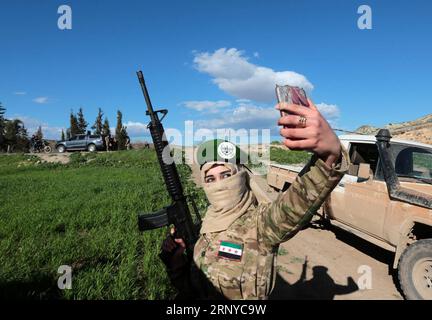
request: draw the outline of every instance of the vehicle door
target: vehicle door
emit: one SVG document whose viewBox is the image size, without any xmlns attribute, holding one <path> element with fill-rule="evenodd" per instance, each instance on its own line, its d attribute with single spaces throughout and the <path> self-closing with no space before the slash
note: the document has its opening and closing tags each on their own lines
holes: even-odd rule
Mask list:
<svg viewBox="0 0 432 320">
<path fill-rule="evenodd" d="M 378 177 L 379 165 L 379 156 L 376 144 L 372 141 L 366 142 L 350 143 L 349 149 L 350 159 L 352 164 L 348 173 L 346 174 L 332 193 L 327 211 L 332 218 L 361 231 L 377 238 L 382 238 L 384 223 L 387 211 L 391 208 L 386 184 L 384 180 Z M 369 179 L 362 179 L 358 177 L 358 170 L 361 163 L 369 163 L 371 174 Z"/>
<path fill-rule="evenodd" d="M 83 135 L 79 135 L 78 138 L 76 147 L 80 149 L 85 149 L 87 145 L 87 136 Z"/>
<path fill-rule="evenodd" d="M 74 136 L 72 137 L 67 141 L 66 146 L 69 149 L 73 149 L 77 148 L 78 140 L 78 136 Z"/>
</svg>

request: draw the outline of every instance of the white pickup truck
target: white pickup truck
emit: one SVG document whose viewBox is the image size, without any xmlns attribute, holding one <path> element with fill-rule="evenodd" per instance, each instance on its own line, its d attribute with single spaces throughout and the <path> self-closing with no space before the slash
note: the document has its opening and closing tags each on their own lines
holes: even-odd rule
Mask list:
<svg viewBox="0 0 432 320">
<path fill-rule="evenodd" d="M 406 299 L 432 299 L 432 145 L 403 140 L 391 139 L 389 131 L 384 129 L 375 136 L 355 135 L 344 135 L 339 137 L 341 142 L 349 152 L 351 164 L 348 172 L 333 191 L 321 208 L 323 217 L 332 224 L 356 235 L 375 245 L 379 246 L 394 253 L 393 268 L 397 268 L 399 283 Z M 276 164 L 270 164 L 267 179 L 268 184 L 279 191 L 287 189 L 302 168 Z"/>
</svg>

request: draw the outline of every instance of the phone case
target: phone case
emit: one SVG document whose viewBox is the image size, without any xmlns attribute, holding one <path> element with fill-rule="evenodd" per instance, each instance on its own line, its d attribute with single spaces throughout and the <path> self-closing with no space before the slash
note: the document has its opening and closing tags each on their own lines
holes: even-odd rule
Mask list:
<svg viewBox="0 0 432 320">
<path fill-rule="evenodd" d="M 291 104 L 295 104 L 304 106 L 309 107 L 309 104 L 307 100 L 307 96 L 305 92 L 302 88 L 293 86 L 286 85 L 282 86 L 276 85 L 276 89 L 275 89 L 278 102 L 278 103 L 283 102 L 285 102 Z M 281 111 L 281 115 L 284 116 L 290 113 L 283 111 Z"/>
</svg>

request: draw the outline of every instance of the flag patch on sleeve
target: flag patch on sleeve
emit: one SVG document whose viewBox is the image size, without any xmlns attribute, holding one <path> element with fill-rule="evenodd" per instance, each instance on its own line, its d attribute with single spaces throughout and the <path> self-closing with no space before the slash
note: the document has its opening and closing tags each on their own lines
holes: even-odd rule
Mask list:
<svg viewBox="0 0 432 320">
<path fill-rule="evenodd" d="M 233 243 L 225 241 L 221 241 L 218 253 L 218 256 L 221 257 L 228 259 L 239 261 L 241 260 L 243 249 L 243 245 Z"/>
</svg>

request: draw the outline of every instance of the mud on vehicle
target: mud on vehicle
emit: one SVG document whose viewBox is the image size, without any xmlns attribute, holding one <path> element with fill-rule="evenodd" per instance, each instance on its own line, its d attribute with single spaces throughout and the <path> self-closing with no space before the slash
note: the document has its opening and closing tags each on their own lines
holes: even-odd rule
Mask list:
<svg viewBox="0 0 432 320">
<path fill-rule="evenodd" d="M 411 141 L 392 139 L 388 130 L 383 129 L 375 136 L 352 135 L 340 136 L 341 142 L 349 152 L 351 163 L 349 170 L 321 208 L 324 218 L 333 225 L 349 232 L 371 243 L 394 253 L 393 269 L 397 269 L 398 280 L 405 299 L 432 299 L 432 146 Z M 267 177 L 268 184 L 278 190 L 285 190 L 297 176 L 299 169 L 289 166 L 271 164 Z"/>
</svg>

